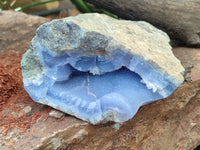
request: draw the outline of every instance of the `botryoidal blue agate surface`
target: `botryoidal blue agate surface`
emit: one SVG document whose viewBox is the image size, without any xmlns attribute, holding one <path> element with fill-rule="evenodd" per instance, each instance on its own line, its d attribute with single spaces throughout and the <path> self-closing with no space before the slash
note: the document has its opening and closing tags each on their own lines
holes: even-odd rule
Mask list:
<svg viewBox="0 0 200 150">
<path fill-rule="evenodd" d="M 54 20 L 39 27 L 36 32 L 36 36 L 32 39 L 30 49 L 24 54 L 21 62 L 24 87 L 34 101 L 47 105 L 71 115 L 94 124 L 103 123 L 108 121 L 123 122 L 128 120 L 134 116 L 140 106 L 146 103 L 167 97 L 176 90 L 179 85 L 183 82 L 183 75 L 184 69 L 172 53 L 169 43 L 169 39 L 167 35 L 146 22 L 138 22 L 113 19 L 105 15 L 95 14 L 83 14 L 75 17 L 71 17 L 59 20 Z"/>
</svg>

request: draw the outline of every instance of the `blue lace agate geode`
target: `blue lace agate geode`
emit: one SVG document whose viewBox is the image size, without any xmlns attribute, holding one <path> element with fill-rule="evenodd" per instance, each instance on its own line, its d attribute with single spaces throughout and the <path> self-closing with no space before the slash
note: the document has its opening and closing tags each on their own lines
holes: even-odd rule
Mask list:
<svg viewBox="0 0 200 150">
<path fill-rule="evenodd" d="M 94 124 L 100 123 L 108 121 L 123 122 L 133 117 L 139 107 L 145 103 L 167 97 L 183 82 L 183 78 L 182 74 L 184 70 L 179 61 L 174 56 L 168 43 L 169 39 L 166 34 L 147 23 L 143 22 L 137 22 L 121 20 L 116 20 L 104 15 L 96 14 L 85 14 L 75 17 L 71 17 L 46 23 L 40 26 L 37 30 L 36 35 L 32 40 L 30 48 L 24 55 L 21 63 L 24 86 L 26 90 L 34 101 L 45 104 Z"/>
</svg>

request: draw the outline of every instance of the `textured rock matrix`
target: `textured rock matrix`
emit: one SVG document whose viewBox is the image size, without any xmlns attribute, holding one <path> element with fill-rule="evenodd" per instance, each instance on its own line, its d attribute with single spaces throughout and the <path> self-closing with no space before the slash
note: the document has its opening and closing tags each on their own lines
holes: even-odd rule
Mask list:
<svg viewBox="0 0 200 150">
<path fill-rule="evenodd" d="M 182 43 L 189 45 L 194 45 L 200 47 L 200 1 L 196 0 L 147 0 L 115 0 L 111 1 L 105 0 L 83 0 L 96 6 L 104 9 L 114 14 L 123 19 L 138 20 L 146 21 L 168 33 L 171 38 L 177 40 Z"/>
<path fill-rule="evenodd" d="M 138 22 L 122 20 L 116 20 L 105 15 L 95 14 L 83 14 L 75 17 L 69 17 L 64 19 L 51 21 L 40 26 L 36 32 L 36 36 L 32 39 L 30 49 L 24 54 L 21 62 L 24 87 L 34 101 L 45 104 L 89 122 L 93 124 L 103 123 L 109 121 L 122 122 L 126 121 L 134 116 L 140 106 L 148 102 L 157 100 L 168 96 L 176 90 L 179 85 L 183 82 L 183 75 L 184 69 L 178 60 L 172 53 L 167 34 L 145 22 Z"/>
</svg>

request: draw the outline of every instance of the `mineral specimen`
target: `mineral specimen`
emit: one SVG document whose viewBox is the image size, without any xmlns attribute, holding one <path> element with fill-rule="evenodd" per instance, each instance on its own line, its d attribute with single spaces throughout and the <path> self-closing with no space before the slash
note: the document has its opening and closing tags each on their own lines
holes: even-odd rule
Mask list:
<svg viewBox="0 0 200 150">
<path fill-rule="evenodd" d="M 24 86 L 26 90 L 34 101 L 45 104 L 94 124 L 102 123 L 108 121 L 122 122 L 126 121 L 134 116 L 140 106 L 148 102 L 154 101 L 168 96 L 177 89 L 177 88 L 183 81 L 183 75 L 184 69 L 180 63 L 175 57 L 172 52 L 169 43 L 169 39 L 167 35 L 146 22 L 138 22 L 122 20 L 116 20 L 105 15 L 101 14 L 83 14 L 75 17 L 69 17 L 64 19 L 56 20 L 44 24 L 39 27 L 36 32 L 36 36 L 32 39 L 30 49 L 24 54 L 21 62 Z"/>
</svg>

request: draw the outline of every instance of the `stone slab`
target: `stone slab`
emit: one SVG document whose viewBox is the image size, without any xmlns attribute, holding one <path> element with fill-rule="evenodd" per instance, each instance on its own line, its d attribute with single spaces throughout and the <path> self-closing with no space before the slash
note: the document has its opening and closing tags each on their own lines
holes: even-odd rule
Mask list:
<svg viewBox="0 0 200 150">
<path fill-rule="evenodd" d="M 200 79 L 200 48 L 196 48 L 180 47 L 174 47 L 173 50 L 174 55 L 179 59 L 180 59 L 182 64 L 185 68 L 187 73 L 186 78 L 191 78 L 192 81 L 195 81 Z"/>
</svg>

